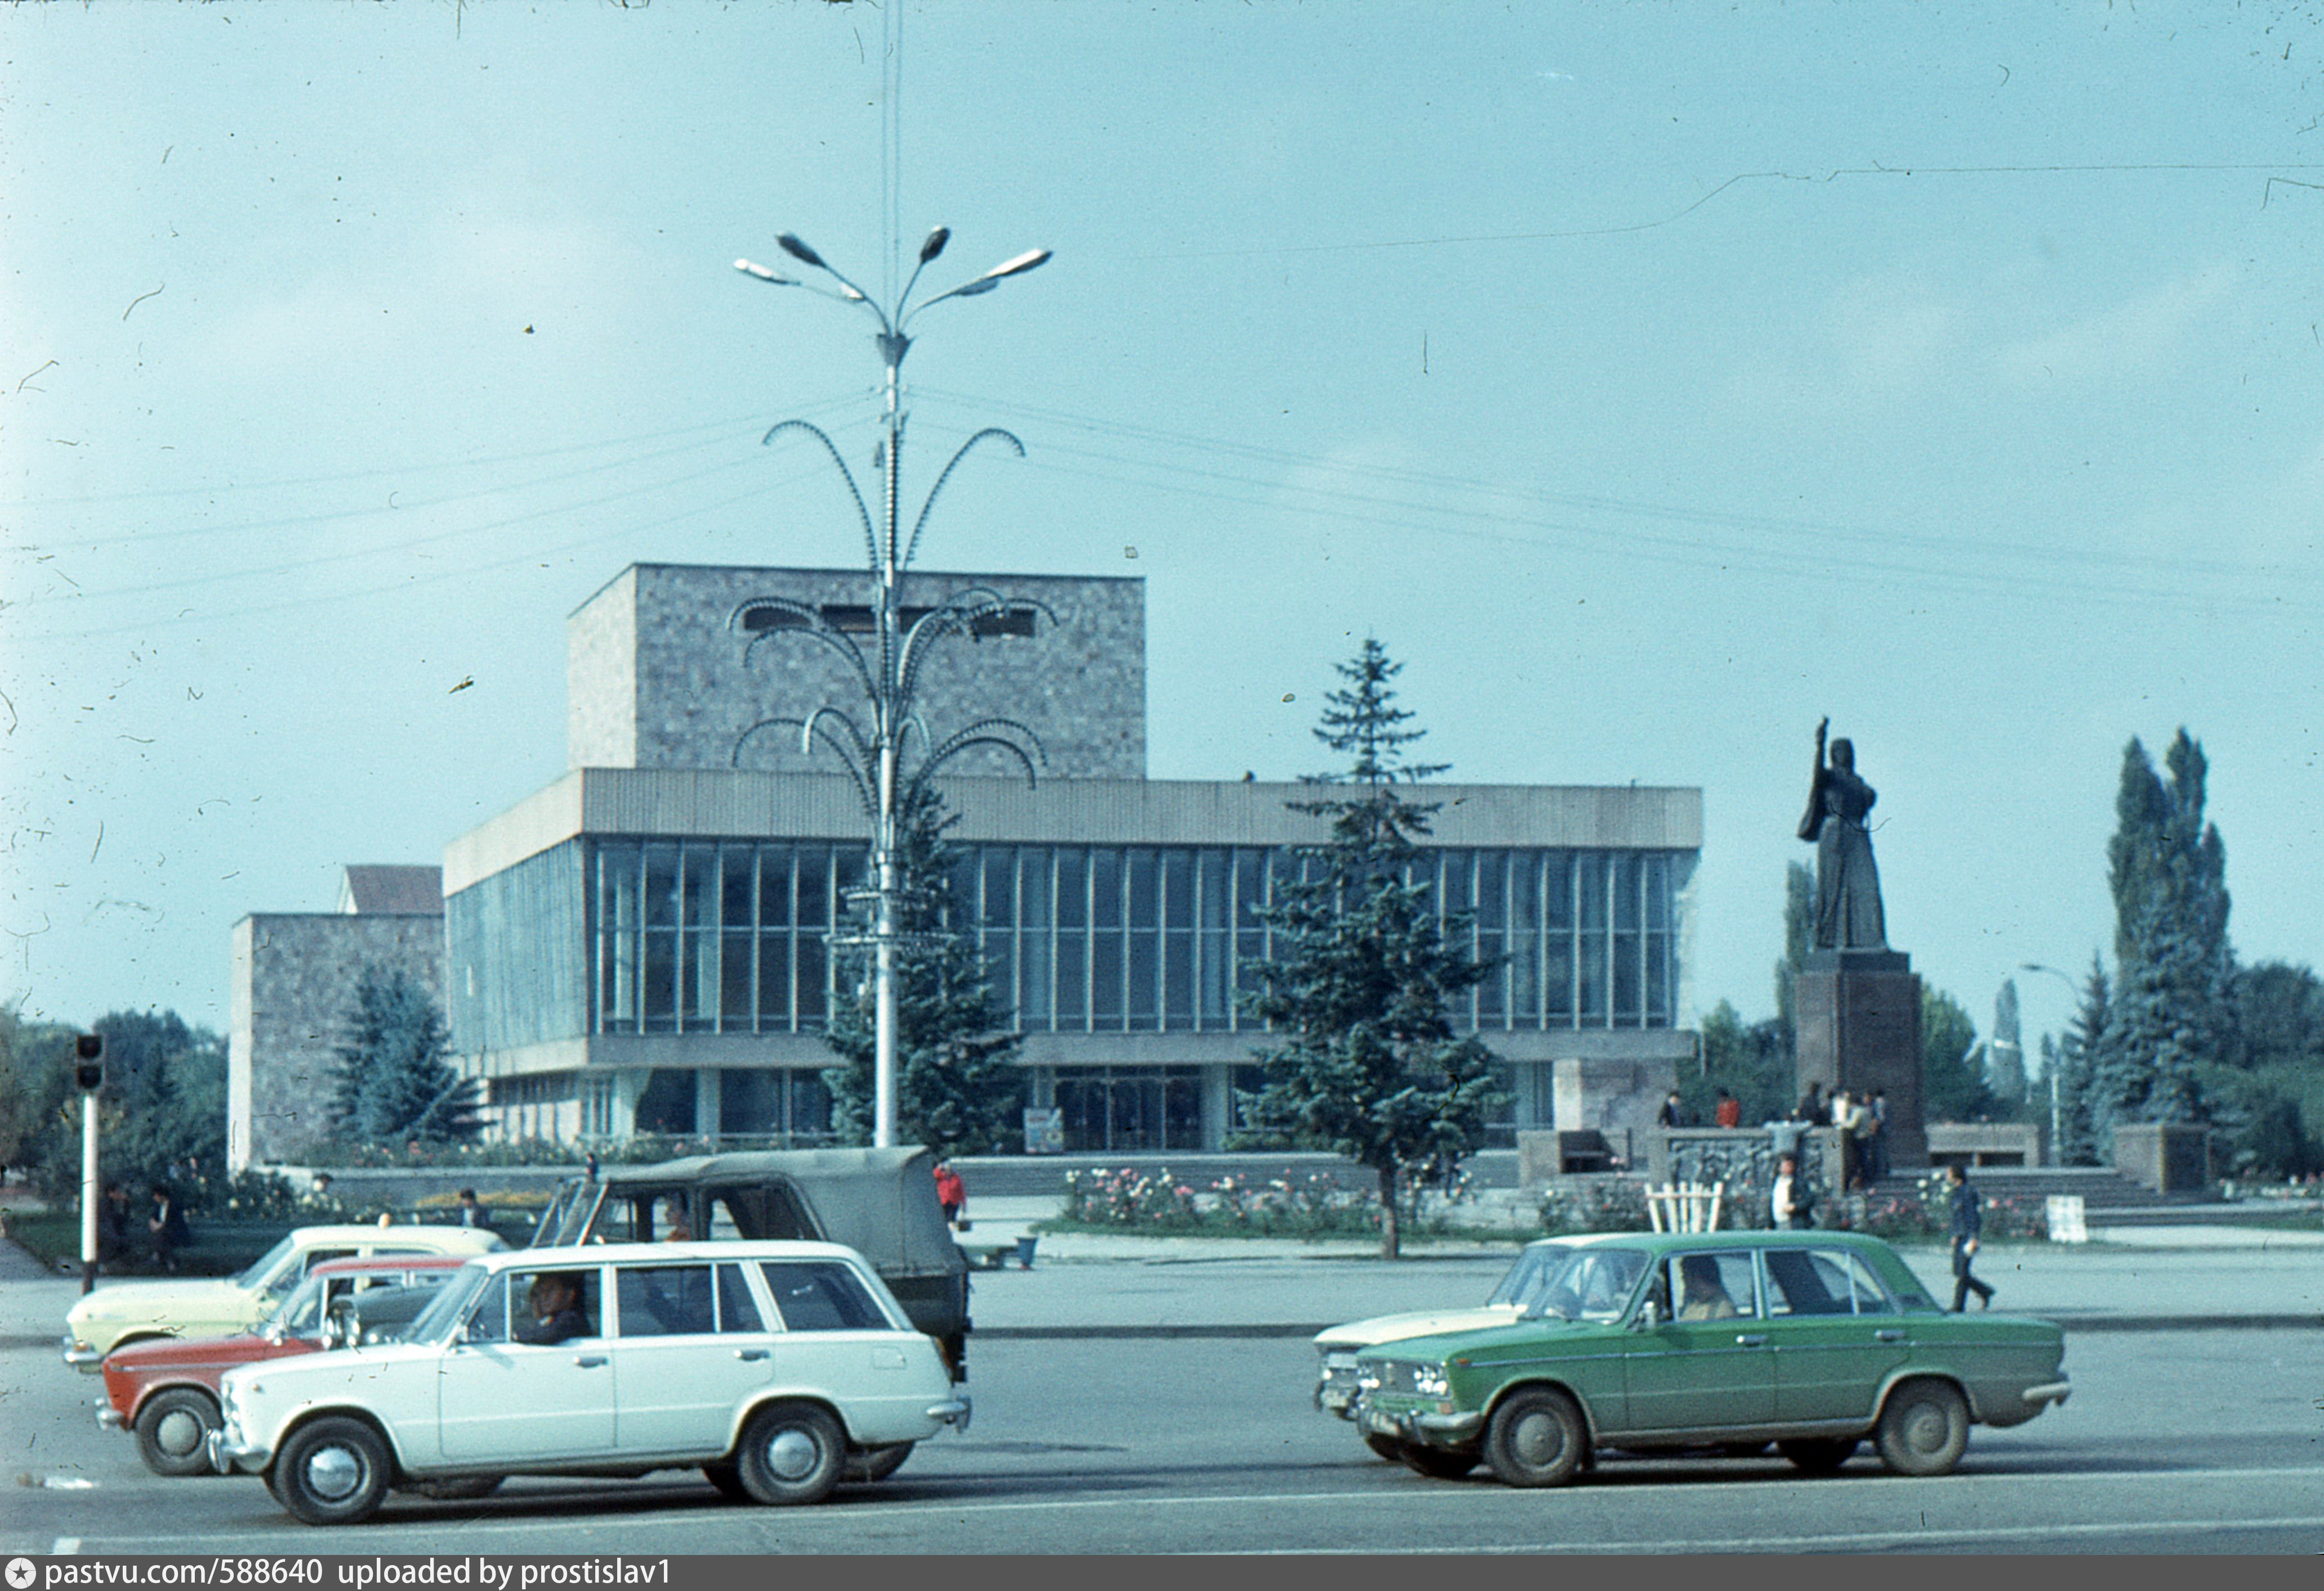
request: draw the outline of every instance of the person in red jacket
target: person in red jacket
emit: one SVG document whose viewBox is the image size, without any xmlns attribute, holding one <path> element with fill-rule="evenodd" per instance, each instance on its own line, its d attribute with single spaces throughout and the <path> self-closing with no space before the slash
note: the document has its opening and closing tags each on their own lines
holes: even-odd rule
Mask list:
<svg viewBox="0 0 2324 1591">
<path fill-rule="evenodd" d="M 955 1228 L 960 1225 L 964 1215 L 965 1200 L 964 1182 L 949 1162 L 938 1162 L 935 1169 L 935 1179 L 939 1202 L 947 1224 Z"/>
<path fill-rule="evenodd" d="M 1719 1090 L 1715 1109 L 1715 1124 L 1721 1128 L 1738 1128 L 1740 1124 L 1740 1103 L 1724 1088 Z"/>
</svg>

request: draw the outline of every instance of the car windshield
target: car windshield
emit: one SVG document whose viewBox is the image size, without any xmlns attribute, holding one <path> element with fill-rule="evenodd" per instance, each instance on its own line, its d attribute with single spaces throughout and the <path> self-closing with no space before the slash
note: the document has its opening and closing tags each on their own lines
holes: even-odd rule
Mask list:
<svg viewBox="0 0 2324 1591">
<path fill-rule="evenodd" d="M 295 1248 L 296 1234 L 287 1236 L 236 1278 L 236 1284 L 247 1290 L 257 1291 L 289 1259 Z"/>
<path fill-rule="evenodd" d="M 318 1335 L 322 1295 L 327 1283 L 324 1276 L 309 1275 L 293 1290 L 257 1329 L 263 1333 L 293 1337 L 310 1337 Z"/>
<path fill-rule="evenodd" d="M 487 1270 L 480 1264 L 471 1263 L 456 1273 L 401 1336 L 402 1340 L 418 1343 L 434 1340 L 447 1333 L 453 1323 L 464 1314 L 473 1295 L 482 1284 Z"/>
<path fill-rule="evenodd" d="M 1528 1312 L 1538 1304 L 1548 1279 L 1570 1249 L 1564 1245 L 1539 1245 L 1527 1247 L 1485 1302 L 1489 1306 L 1514 1305 L 1522 1312 Z"/>
<path fill-rule="evenodd" d="M 1524 1310 L 1526 1318 L 1609 1322 L 1619 1318 L 1647 1264 L 1645 1253 L 1628 1249 L 1586 1247 L 1569 1250 L 1561 1255 Z"/>
</svg>

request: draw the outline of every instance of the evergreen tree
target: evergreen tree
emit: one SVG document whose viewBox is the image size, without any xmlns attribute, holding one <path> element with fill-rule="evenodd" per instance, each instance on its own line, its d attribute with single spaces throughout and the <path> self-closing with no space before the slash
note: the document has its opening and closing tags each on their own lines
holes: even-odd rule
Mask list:
<svg viewBox="0 0 2324 1591">
<path fill-rule="evenodd" d="M 2324 1166 L 2324 1145 L 2318 1142 L 2316 1128 L 2324 1125 L 2324 981 L 2305 967 L 2266 961 L 2234 974 L 2236 1046 L 2232 1064 L 2204 1067 L 2199 1076 L 2215 1123 L 2226 1135 L 2225 1160 L 2237 1175 L 2270 1179 L 2303 1176 Z"/>
<path fill-rule="evenodd" d="M 1970 1122 L 1990 1116 L 1992 1098 L 1974 1061 L 1978 1039 L 1973 1019 L 1954 998 L 1940 989 L 1923 988 L 1923 1103 L 1926 1121 Z"/>
<path fill-rule="evenodd" d="M 2168 781 L 2158 775 L 2136 738 L 2126 746 L 2116 804 L 2117 831 L 2109 841 L 2109 879 L 2116 908 L 2116 981 L 2104 1040 L 2093 1058 L 2091 1087 L 2094 1117 L 2109 1148 L 2113 1126 L 2125 1121 L 2200 1122 L 2207 1117 L 2200 1080 L 2202 1068 L 2228 1061 L 2234 1053 L 2233 960 L 2227 935 L 2228 908 L 2223 843 L 2204 817 L 2207 759 L 2182 727 L 2165 756 Z"/>
<path fill-rule="evenodd" d="M 1991 1041 L 1987 1048 L 1986 1082 L 1991 1117 L 1997 1120 L 2017 1120 L 2024 1112 L 2027 1097 L 2026 1071 L 2022 1044 L 2018 996 L 2014 979 L 2006 977 L 1997 993 Z"/>
<path fill-rule="evenodd" d="M 2093 1071 L 2096 1057 L 2102 1049 L 2112 999 L 2111 986 L 2101 960 L 2095 952 L 2081 1001 L 2062 1040 L 2052 1052 L 2057 1071 L 2059 1099 L 2059 1142 L 2055 1148 L 2061 1165 L 2095 1165 L 2101 1163 L 2102 1146 L 2094 1105 Z"/>
<path fill-rule="evenodd" d="M 1796 860 L 1787 863 L 1784 915 L 1784 955 L 1775 970 L 1777 1017 L 1787 1054 L 1795 1052 L 1796 1025 L 1795 979 L 1812 946 L 1816 899 L 1816 878 L 1812 869 Z M 1796 1092 L 1787 1081 L 1786 1092 Z"/>
<path fill-rule="evenodd" d="M 1693 1120 L 1708 1123 L 1714 1119 L 1717 1091 L 1722 1088 L 1738 1101 L 1744 1125 L 1784 1118 L 1794 1101 L 1795 1060 L 1792 1044 L 1777 1018 L 1746 1025 L 1731 1003 L 1724 999 L 1702 1020 L 1699 1031 L 1702 1060 L 1700 1075 L 1682 1084 L 1683 1099 Z"/>
<path fill-rule="evenodd" d="M 365 968 L 357 983 L 355 1015 L 341 1045 L 332 1127 L 343 1141 L 400 1144 L 415 1138 L 424 1143 L 471 1141 L 479 1135 L 473 1080 L 461 1077 L 449 1062 L 449 1035 L 442 1012 L 424 988 L 407 971 L 374 965 Z"/>
<path fill-rule="evenodd" d="M 1450 1002 L 1484 980 L 1490 970 L 1461 949 L 1466 921 L 1440 922 L 1428 883 L 1416 880 L 1434 807 L 1406 801 L 1398 788 L 1444 770 L 1407 761 L 1405 750 L 1425 732 L 1403 727 L 1414 715 L 1395 704 L 1391 681 L 1401 669 L 1372 638 L 1337 670 L 1348 686 L 1330 694 L 1316 738 L 1349 760 L 1347 770 L 1305 780 L 1341 793 L 1290 804 L 1296 811 L 1330 819 L 1330 841 L 1299 850 L 1297 877 L 1277 877 L 1273 902 L 1262 914 L 1273 934 L 1274 959 L 1253 969 L 1258 985 L 1243 997 L 1243 1008 L 1270 1024 L 1278 1041 L 1259 1051 L 1266 1081 L 1249 1102 L 1252 1126 L 1282 1133 L 1299 1146 L 1341 1154 L 1372 1170 L 1379 1181 L 1384 1258 L 1400 1255 L 1402 1195 L 1482 1147 L 1486 1121 L 1508 1099 L 1493 1083 L 1491 1053 L 1474 1037 L 1455 1037 Z"/>
<path fill-rule="evenodd" d="M 989 983 L 953 882 L 963 852 L 946 838 L 957 820 L 928 785 L 910 788 L 899 813 L 899 927 L 921 938 L 898 952 L 897 1124 L 899 1142 L 926 1144 L 940 1156 L 1003 1152 L 1022 1143 L 1023 1074 L 1013 1060 L 1022 1042 Z M 833 1099 L 834 1127 L 848 1143 L 872 1142 L 875 1100 L 875 1012 L 869 950 L 858 948 L 841 963 L 853 979 L 856 996 L 836 1008 L 825 1041 L 844 1061 L 823 1073 Z"/>
</svg>

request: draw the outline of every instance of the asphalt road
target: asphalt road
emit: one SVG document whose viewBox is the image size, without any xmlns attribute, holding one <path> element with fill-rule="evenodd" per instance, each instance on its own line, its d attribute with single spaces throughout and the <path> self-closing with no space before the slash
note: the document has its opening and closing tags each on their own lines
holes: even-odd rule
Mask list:
<svg viewBox="0 0 2324 1591">
<path fill-rule="evenodd" d="M 1556 1492 L 1513 1492 L 1487 1478 L 1431 1482 L 1370 1458 L 1349 1427 L 1308 1408 L 1312 1349 L 1296 1339 L 989 1340 L 975 1347 L 977 1417 L 971 1433 L 931 1440 L 888 1483 L 847 1488 L 814 1510 L 777 1510 L 725 1503 L 695 1476 L 675 1474 L 632 1482 L 518 1480 L 482 1504 L 447 1504 L 398 1498 L 365 1526 L 320 1531 L 290 1521 L 254 1477 L 165 1481 L 144 1471 L 126 1438 L 97 1429 L 87 1405 L 97 1384 L 62 1368 L 51 1350 L 18 1337 L 0 1347 L 0 1441 L 11 1453 L 0 1484 L 0 1551 L 263 1553 L 1312 1551 L 1370 1552 L 1665 1550 L 2314 1552 L 2324 1549 L 2324 1331 L 2077 1334 L 2068 1343 L 2073 1401 L 2011 1432 L 1977 1429 L 1960 1472 L 1939 1480 L 1901 1480 L 1861 1455 L 1835 1478 L 1804 1479 L 1780 1460 L 1607 1460 L 1580 1485 Z"/>
</svg>

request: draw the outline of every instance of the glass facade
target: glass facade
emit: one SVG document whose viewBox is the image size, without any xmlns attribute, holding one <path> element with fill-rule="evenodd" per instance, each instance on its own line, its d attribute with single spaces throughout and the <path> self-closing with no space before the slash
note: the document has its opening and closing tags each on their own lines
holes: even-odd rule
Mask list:
<svg viewBox="0 0 2324 1591">
<path fill-rule="evenodd" d="M 952 883 L 964 932 L 975 933 L 991 985 L 1022 1032 L 1249 1031 L 1232 997 L 1271 949 L 1259 913 L 1295 854 L 1248 847 L 965 846 Z M 587 861 L 592 1033 L 806 1033 L 824 1028 L 837 990 L 825 936 L 845 925 L 867 870 L 862 847 L 821 841 L 596 840 Z M 1446 916 L 1467 915 L 1471 950 L 1493 970 L 1454 1015 L 1464 1030 L 1670 1027 L 1676 986 L 1674 895 L 1685 852 L 1450 849 L 1426 852 L 1416 870 Z M 749 1107 L 742 1113 L 765 1120 L 784 1112 Z"/>
</svg>

